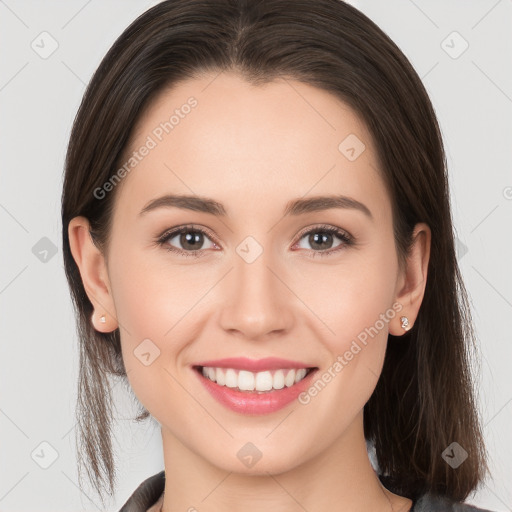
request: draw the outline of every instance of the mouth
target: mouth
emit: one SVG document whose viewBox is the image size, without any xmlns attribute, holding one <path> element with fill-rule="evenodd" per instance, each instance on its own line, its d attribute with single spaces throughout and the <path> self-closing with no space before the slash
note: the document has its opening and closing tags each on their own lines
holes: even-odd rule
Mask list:
<svg viewBox="0 0 512 512">
<path fill-rule="evenodd" d="M 313 376 L 319 368 L 315 366 L 308 366 L 302 363 L 273 358 L 262 359 L 257 361 L 244 358 L 231 358 L 220 360 L 204 362 L 192 366 L 192 370 L 198 377 L 202 385 L 218 403 L 237 413 L 248 415 L 268 414 L 279 410 L 294 402 L 312 383 Z"/>
<path fill-rule="evenodd" d="M 204 377 L 220 386 L 224 386 L 240 392 L 261 394 L 274 392 L 282 389 L 291 387 L 305 379 L 309 374 L 318 369 L 317 367 L 301 368 L 284 368 L 268 370 L 256 372 L 234 368 L 227 368 L 207 366 L 193 366 L 194 370 Z"/>
</svg>

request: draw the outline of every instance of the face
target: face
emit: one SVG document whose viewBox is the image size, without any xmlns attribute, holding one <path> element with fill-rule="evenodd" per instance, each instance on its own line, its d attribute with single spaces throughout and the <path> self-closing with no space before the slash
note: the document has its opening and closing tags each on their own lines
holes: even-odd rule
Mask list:
<svg viewBox="0 0 512 512">
<path fill-rule="evenodd" d="M 224 470 L 250 473 L 277 472 L 296 467 L 338 443 L 357 423 L 380 375 L 390 326 L 398 322 L 397 297 L 403 283 L 394 242 L 390 199 L 380 175 L 376 152 L 368 131 L 352 110 L 330 93 L 295 81 L 276 80 L 263 86 L 252 86 L 237 75 L 226 73 L 188 80 L 161 94 L 143 115 L 126 150 L 127 172 L 115 189 L 116 201 L 106 265 L 112 309 L 120 326 L 123 357 L 130 383 L 138 399 L 161 425 L 163 434 L 177 439 L 187 448 Z M 253 468 L 244 464 L 239 450 L 250 442 L 264 455 Z M 270 384 L 280 389 L 261 393 L 237 390 L 250 386 L 254 379 L 261 390 Z M 200 366 L 222 367 L 220 378 L 217 370 L 205 370 L 218 384 L 200 375 Z M 196 202 L 161 200 L 155 200 L 168 196 L 191 196 Z M 293 203 L 326 196 L 339 200 L 330 202 Z M 301 372 L 289 373 L 291 369 L 311 369 L 301 381 Z"/>
</svg>

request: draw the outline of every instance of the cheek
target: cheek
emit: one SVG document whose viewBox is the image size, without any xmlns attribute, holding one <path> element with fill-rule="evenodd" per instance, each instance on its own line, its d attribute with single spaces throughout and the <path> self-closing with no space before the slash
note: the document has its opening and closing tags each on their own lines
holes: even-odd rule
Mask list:
<svg viewBox="0 0 512 512">
<path fill-rule="evenodd" d="M 393 308 L 393 283 L 375 268 L 370 272 L 356 274 L 350 271 L 329 282 L 329 288 L 336 291 L 325 303 L 321 317 L 333 332 L 328 332 L 323 338 L 323 342 L 330 355 L 330 360 L 325 368 L 321 368 L 316 379 L 303 397 L 301 403 L 306 404 L 311 403 L 322 424 L 329 424 L 328 435 L 336 436 L 359 413 L 372 395 L 381 373 L 386 352 L 389 324 L 397 314 Z"/>
<path fill-rule="evenodd" d="M 136 396 L 157 420 L 162 396 L 154 391 L 167 389 L 166 397 L 177 406 L 183 407 L 186 401 L 182 390 L 173 377 L 182 380 L 180 369 L 185 348 L 200 334 L 204 303 L 200 299 L 215 283 L 216 276 L 194 271 L 194 265 L 179 266 L 170 264 L 165 257 L 152 258 L 142 251 L 130 251 L 127 244 L 112 245 L 109 274 L 121 336 L 122 355 L 129 382 Z"/>
<path fill-rule="evenodd" d="M 309 265 L 301 274 L 300 281 L 304 302 L 310 306 L 317 318 L 321 319 L 330 331 L 325 338 L 336 351 L 343 350 L 350 341 L 376 324 L 379 331 L 384 331 L 382 337 L 386 337 L 388 324 L 382 325 L 380 319 L 382 314 L 393 315 L 392 306 L 395 294 L 397 262 L 393 246 L 388 246 L 376 244 L 363 250 L 355 249 L 349 250 L 338 265 Z"/>
<path fill-rule="evenodd" d="M 202 291 L 206 286 L 204 275 L 194 271 L 193 266 L 180 267 L 168 262 L 166 258 L 151 251 L 147 254 L 143 251 L 131 251 L 127 248 L 120 247 L 117 251 L 118 258 L 113 250 L 111 282 L 118 321 L 125 326 L 131 342 L 136 343 L 142 337 L 168 341 L 171 337 L 180 321 L 201 297 Z M 164 249 L 153 249 L 159 251 Z"/>
<path fill-rule="evenodd" d="M 174 379 L 176 358 L 181 349 L 180 342 L 185 344 L 186 336 L 182 333 L 177 335 L 182 327 L 180 322 L 173 330 L 181 315 L 183 295 L 180 291 L 180 283 L 171 281 L 164 283 L 158 271 L 149 267 L 144 259 L 125 253 L 115 268 L 111 281 L 117 317 L 120 327 L 122 357 L 131 389 L 140 402 L 157 421 L 163 421 L 159 414 L 162 409 L 162 400 L 165 396 L 167 408 L 182 408 L 185 403 L 180 401 L 180 387 Z"/>
<path fill-rule="evenodd" d="M 163 364 L 164 359 L 168 359 L 168 348 L 164 351 L 164 341 L 170 339 L 170 333 L 166 335 L 176 321 L 176 317 L 172 315 L 173 311 L 179 313 L 182 296 L 179 291 L 180 283 L 162 279 L 161 273 L 150 265 L 142 252 L 130 251 L 127 246 L 120 245 L 112 248 L 110 261 L 111 271 L 109 272 L 114 302 L 121 335 L 122 355 L 128 377 L 137 396 L 144 392 L 144 387 L 152 388 Z"/>
<path fill-rule="evenodd" d="M 309 291 L 308 299 L 318 315 L 329 329 L 323 339 L 330 354 L 332 363 L 331 374 L 335 374 L 338 384 L 331 387 L 340 391 L 337 399 L 347 400 L 347 405 L 365 403 L 373 391 L 381 371 L 386 349 L 389 325 L 398 313 L 392 308 L 395 298 L 396 274 L 398 267 L 394 245 L 381 242 L 360 251 L 354 250 L 341 265 L 324 269 L 320 272 L 312 272 L 306 287 Z"/>
</svg>

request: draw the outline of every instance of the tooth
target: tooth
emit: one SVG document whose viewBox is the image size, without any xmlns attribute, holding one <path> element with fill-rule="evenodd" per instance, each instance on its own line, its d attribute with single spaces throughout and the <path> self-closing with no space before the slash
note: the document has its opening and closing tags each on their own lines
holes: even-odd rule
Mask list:
<svg viewBox="0 0 512 512">
<path fill-rule="evenodd" d="M 227 369 L 225 375 L 225 385 L 228 387 L 232 388 L 236 388 L 238 385 L 238 377 L 236 373 L 233 369 Z"/>
<path fill-rule="evenodd" d="M 287 372 L 285 379 L 285 384 L 287 387 L 291 387 L 294 384 L 295 380 L 295 371 L 296 370 L 292 369 Z"/>
<path fill-rule="evenodd" d="M 254 390 L 255 381 L 254 374 L 251 372 L 243 370 L 240 370 L 238 377 L 238 386 L 240 390 L 246 391 L 250 391 Z"/>
<path fill-rule="evenodd" d="M 274 375 L 273 378 L 273 386 L 271 386 L 275 389 L 281 389 L 283 388 L 285 384 L 284 373 L 282 370 L 277 370 Z"/>
<path fill-rule="evenodd" d="M 301 369 L 300 369 L 296 372 L 295 383 L 296 383 L 303 379 L 305 376 L 307 372 L 307 370 L 303 368 Z"/>
<path fill-rule="evenodd" d="M 216 380 L 217 384 L 222 386 L 225 385 L 225 374 L 223 369 L 221 368 L 217 368 L 215 369 L 216 375 Z"/>
<path fill-rule="evenodd" d="M 266 371 L 255 373 L 243 370 L 227 369 L 211 367 L 203 367 L 202 372 L 203 376 L 219 385 L 234 388 L 238 388 L 243 391 L 252 391 L 265 392 L 273 389 L 278 390 L 284 387 L 290 387 L 302 380 L 307 375 L 307 369 L 303 368 L 302 369 L 276 370 L 273 375 L 271 371 Z"/>
<path fill-rule="evenodd" d="M 272 389 L 273 380 L 272 375 L 269 371 L 265 371 L 256 373 L 255 388 L 258 391 L 267 391 Z"/>
</svg>

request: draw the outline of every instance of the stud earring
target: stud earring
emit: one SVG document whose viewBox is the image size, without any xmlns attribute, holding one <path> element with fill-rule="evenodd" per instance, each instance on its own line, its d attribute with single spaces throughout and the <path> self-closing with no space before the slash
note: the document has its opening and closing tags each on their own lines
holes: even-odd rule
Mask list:
<svg viewBox="0 0 512 512">
<path fill-rule="evenodd" d="M 101 315 L 100 320 L 101 323 L 106 323 L 106 317 L 105 315 Z"/>
<path fill-rule="evenodd" d="M 402 316 L 401 318 L 400 316 L 401 323 L 401 327 L 406 331 L 410 330 L 410 326 L 408 318 L 406 316 Z"/>
</svg>

